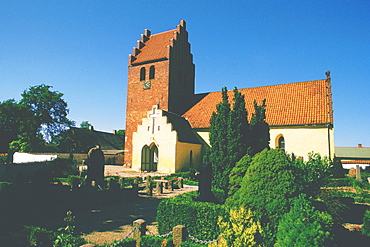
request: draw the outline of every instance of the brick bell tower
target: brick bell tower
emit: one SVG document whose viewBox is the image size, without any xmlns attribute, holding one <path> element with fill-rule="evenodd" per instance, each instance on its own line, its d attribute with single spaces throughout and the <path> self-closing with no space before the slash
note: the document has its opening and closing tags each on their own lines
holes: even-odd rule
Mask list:
<svg viewBox="0 0 370 247">
<path fill-rule="evenodd" d="M 150 31 L 146 29 L 137 43 L 137 46 L 133 48 L 133 54 L 129 55 L 128 68 L 128 83 L 127 94 L 125 155 L 124 162 L 128 167 L 132 167 L 132 134 L 137 131 L 137 126 L 141 124 L 142 118 L 146 117 L 147 111 L 151 110 L 153 105 L 157 105 L 162 109 L 176 114 L 181 115 L 191 107 L 195 103 L 194 86 L 195 67 L 193 63 L 193 57 L 190 51 L 190 44 L 188 41 L 188 34 L 185 21 L 181 20 L 179 25 L 175 29 L 152 35 Z"/>
</svg>

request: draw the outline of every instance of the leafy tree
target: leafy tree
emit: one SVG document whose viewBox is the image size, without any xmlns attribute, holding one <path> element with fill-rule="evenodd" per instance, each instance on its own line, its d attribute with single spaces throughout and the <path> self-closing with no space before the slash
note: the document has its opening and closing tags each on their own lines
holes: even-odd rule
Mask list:
<svg viewBox="0 0 370 247">
<path fill-rule="evenodd" d="M 42 84 L 40 85 L 31 87 L 27 90 L 22 93 L 22 98 L 19 104 L 25 105 L 33 114 L 32 120 L 34 124 L 37 128 L 33 136 L 37 136 L 38 132 L 42 134 L 45 140 L 50 141 L 53 137 L 72 124 L 72 122 L 66 117 L 69 111 L 67 108 L 67 104 L 62 98 L 63 94 L 56 91 L 51 91 L 52 86 Z"/>
<path fill-rule="evenodd" d="M 293 205 L 288 213 L 285 214 L 281 219 L 279 223 L 278 230 L 276 235 L 277 239 L 276 246 L 305 246 L 309 247 L 314 246 L 329 246 L 330 241 L 332 240 L 331 229 L 333 222 L 332 217 L 326 212 L 321 212 L 315 209 L 311 204 L 311 202 L 306 199 L 304 194 L 300 194 L 294 201 Z"/>
<path fill-rule="evenodd" d="M 80 128 L 84 128 L 87 129 L 91 126 L 93 126 L 87 121 L 83 121 L 82 123 L 81 121 Z"/>
<path fill-rule="evenodd" d="M 116 134 L 123 135 L 125 135 L 125 130 L 121 129 L 119 130 L 117 130 Z"/>
<path fill-rule="evenodd" d="M 253 155 L 265 149 L 265 148 L 269 148 L 270 135 L 269 132 L 269 127 L 265 120 L 266 120 L 266 101 L 264 98 L 261 105 L 256 104 L 258 103 L 254 99 L 254 108 L 255 112 L 252 114 L 252 118 L 250 124 L 250 148 L 248 153 L 252 155 Z"/>
<path fill-rule="evenodd" d="M 23 118 L 27 118 L 30 114 L 25 107 L 19 104 L 13 99 L 0 103 L 0 137 L 1 135 L 0 142 L 0 152 L 7 152 L 9 143 L 17 139 L 18 135 L 23 131 L 26 126 L 22 126 Z"/>
</svg>

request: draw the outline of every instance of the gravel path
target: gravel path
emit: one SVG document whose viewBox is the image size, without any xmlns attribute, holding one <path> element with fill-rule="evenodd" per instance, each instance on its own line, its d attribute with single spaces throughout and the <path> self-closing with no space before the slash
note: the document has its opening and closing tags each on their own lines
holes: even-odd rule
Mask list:
<svg viewBox="0 0 370 247">
<path fill-rule="evenodd" d="M 157 234 L 156 210 L 158 205 L 163 198 L 167 198 L 192 191 L 198 190 L 198 186 L 190 186 L 184 185 L 184 188 L 171 191 L 164 190 L 164 194 L 157 194 L 155 192 L 151 198 L 143 193 L 139 193 L 139 196 L 131 201 L 120 200 L 116 203 L 100 206 L 91 205 L 91 207 L 74 212 L 76 219 L 75 223 L 76 227 L 76 231 L 84 233 L 83 238 L 90 242 L 100 245 L 111 243 L 116 240 L 119 240 L 127 236 L 132 230 L 132 222 L 137 219 L 145 219 L 150 232 Z M 146 173 L 134 172 L 121 166 L 105 166 L 105 175 L 117 175 L 123 177 L 128 177 L 154 175 L 164 176 L 166 174 L 150 173 Z"/>
</svg>

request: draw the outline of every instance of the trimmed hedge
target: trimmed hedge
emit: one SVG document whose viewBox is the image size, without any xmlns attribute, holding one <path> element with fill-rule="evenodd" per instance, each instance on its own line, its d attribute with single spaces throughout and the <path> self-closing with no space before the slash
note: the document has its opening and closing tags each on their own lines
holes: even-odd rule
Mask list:
<svg viewBox="0 0 370 247">
<path fill-rule="evenodd" d="M 158 247 L 162 246 L 173 247 L 173 239 L 171 238 L 166 239 L 166 238 L 159 237 L 147 235 L 145 235 L 141 237 L 140 242 L 140 246 L 143 247 L 154 247 L 158 246 Z"/>
<path fill-rule="evenodd" d="M 156 219 L 158 223 L 158 230 L 159 234 L 165 234 L 171 231 L 177 225 L 185 225 L 190 235 L 201 240 L 206 241 L 217 239 L 220 233 L 217 223 L 218 217 L 229 218 L 228 212 L 223 205 L 206 202 L 195 201 L 194 199 L 199 195 L 194 191 L 192 192 L 186 193 L 170 198 L 162 200 L 157 209 L 157 215 Z"/>
<path fill-rule="evenodd" d="M 370 237 L 370 210 L 367 210 L 364 215 L 363 219 L 363 223 L 362 234 Z"/>
<path fill-rule="evenodd" d="M 128 238 L 122 241 L 123 240 L 120 240 L 115 241 L 112 243 L 105 246 L 108 247 L 109 247 L 113 245 L 113 246 L 120 247 L 135 247 L 136 245 L 136 240 L 132 238 Z M 119 244 L 116 243 L 120 242 L 119 243 Z"/>
</svg>

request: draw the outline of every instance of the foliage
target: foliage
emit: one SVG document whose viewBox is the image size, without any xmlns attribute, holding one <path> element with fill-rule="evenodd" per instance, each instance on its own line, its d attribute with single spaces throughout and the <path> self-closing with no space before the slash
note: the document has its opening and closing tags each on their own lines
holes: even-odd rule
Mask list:
<svg viewBox="0 0 370 247">
<path fill-rule="evenodd" d="M 162 200 L 158 206 L 156 219 L 158 223 L 158 230 L 159 234 L 165 234 L 171 231 L 177 225 L 182 225 L 186 226 L 189 233 L 196 238 L 207 241 L 217 238 L 220 233 L 217 223 L 218 216 L 227 217 L 227 212 L 224 206 L 222 205 L 206 202 L 193 201 L 198 196 L 197 192 L 190 192 Z"/>
<path fill-rule="evenodd" d="M 242 182 L 241 187 L 232 197 L 228 198 L 227 204 L 231 206 L 240 207 L 238 206 L 251 207 L 252 210 L 268 216 L 274 222 L 283 214 L 289 211 L 290 204 L 290 200 L 299 194 L 301 189 L 298 183 L 298 178 L 296 175 L 296 169 L 290 156 L 286 155 L 282 150 L 274 149 L 269 150 L 265 149 L 265 150 L 254 156 L 252 161 Z"/>
<path fill-rule="evenodd" d="M 250 209 L 245 209 L 243 206 L 238 209 L 230 209 L 230 218 L 226 221 L 220 216 L 218 220 L 218 224 L 222 232 L 221 243 L 218 244 L 218 246 L 232 246 L 237 247 L 252 246 L 256 246 L 258 237 L 262 233 L 262 229 L 260 223 L 256 221 L 255 217 Z"/>
<path fill-rule="evenodd" d="M 243 178 L 245 176 L 246 172 L 252 161 L 252 157 L 248 155 L 244 155 L 236 164 L 235 166 L 231 171 L 230 173 L 229 190 L 228 192 L 229 196 L 235 195 L 236 191 L 240 189 Z"/>
<path fill-rule="evenodd" d="M 0 152 L 7 152 L 9 147 L 8 148 L 9 143 L 17 139 L 18 135 L 23 132 L 27 132 L 27 129 L 32 128 L 29 121 L 25 122 L 25 120 L 31 118 L 31 113 L 25 106 L 18 103 L 13 99 L 7 100 L 1 103 L 0 104 Z"/>
<path fill-rule="evenodd" d="M 9 143 L 12 150 L 25 152 L 34 151 L 43 151 L 52 148 L 45 144 L 45 141 L 50 142 L 54 136 L 73 123 L 67 117 L 68 111 L 67 104 L 62 98 L 63 94 L 58 92 L 54 92 L 50 90 L 51 86 L 43 85 L 31 87 L 22 93 L 22 98 L 18 103 L 14 100 L 7 100 L 0 104 L 0 136 L 2 136 L 0 143 L 0 152 L 7 152 Z"/>
<path fill-rule="evenodd" d="M 364 215 L 363 220 L 362 234 L 367 236 L 370 237 L 370 210 L 367 210 Z"/>
<path fill-rule="evenodd" d="M 114 246 L 119 247 L 135 247 L 136 245 L 136 240 L 132 238 L 128 238 L 124 240 L 117 240 L 105 246 L 108 247 Z"/>
<path fill-rule="evenodd" d="M 78 236 L 74 233 L 75 227 L 73 224 L 75 216 L 73 216 L 71 211 L 69 211 L 65 214 L 68 215 L 63 219 L 66 223 L 66 227 L 62 227 L 58 229 L 54 242 L 53 247 L 77 247 L 81 245 L 86 243 L 86 241 L 82 238 Z"/>
<path fill-rule="evenodd" d="M 84 128 L 87 129 L 91 126 L 93 126 L 87 121 L 82 121 L 80 125 L 80 128 Z"/>
<path fill-rule="evenodd" d="M 332 239 L 333 237 L 330 232 L 333 224 L 333 218 L 327 213 L 316 210 L 306 198 L 304 194 L 300 194 L 294 201 L 293 205 L 288 213 L 285 214 L 280 220 L 276 237 L 277 237 L 276 246 L 305 246 L 309 247 L 314 246 L 329 246 L 328 244 Z"/>
<path fill-rule="evenodd" d="M 63 94 L 56 91 L 51 91 L 52 86 L 42 84 L 40 85 L 31 87 L 27 90 L 22 93 L 22 98 L 20 102 L 22 105 L 26 105 L 31 112 L 32 112 L 34 117 L 33 120 L 38 127 L 37 131 L 40 131 L 43 135 L 45 139 L 50 141 L 52 138 L 54 136 L 67 127 L 71 125 L 71 121 L 66 117 L 69 111 L 67 108 L 67 104 L 62 98 Z"/>
<path fill-rule="evenodd" d="M 304 162 L 298 158 L 296 161 L 293 155 L 293 159 L 296 166 L 300 169 L 300 175 L 301 179 L 299 180 L 303 187 L 303 193 L 307 194 L 307 195 L 315 197 L 320 193 L 320 188 L 326 185 L 329 181 L 332 174 L 333 164 L 327 157 L 321 157 L 321 155 L 317 153 L 309 153 L 307 162 Z"/>
<path fill-rule="evenodd" d="M 26 246 L 43 246 L 47 247 L 52 246 L 53 236 L 54 238 L 52 231 L 49 231 L 43 228 L 34 226 L 24 226 L 24 227 L 19 236 L 18 242 L 24 242 L 22 243 Z"/>
<path fill-rule="evenodd" d="M 233 91 L 234 95 L 233 102 L 233 107 L 230 113 L 228 125 L 229 125 L 228 129 L 229 133 L 227 135 L 227 144 L 230 166 L 231 170 L 237 161 L 238 161 L 246 154 L 248 146 L 247 147 L 249 134 L 249 125 L 247 119 L 248 114 L 246 110 L 244 95 L 242 95 L 235 87 Z"/>
<path fill-rule="evenodd" d="M 183 247 L 205 247 L 208 245 L 205 245 L 197 243 L 190 241 L 186 241 L 179 244 L 181 245 L 178 246 Z"/>
<path fill-rule="evenodd" d="M 228 180 L 229 174 L 232 168 L 229 159 L 230 155 L 228 151 L 228 133 L 230 132 L 229 128 L 230 110 L 230 104 L 228 100 L 227 88 L 225 86 L 222 90 L 222 101 L 216 106 L 217 112 L 213 112 L 210 121 L 210 147 L 207 151 L 206 158 L 206 163 L 210 162 L 212 166 L 212 171 L 213 177 L 212 182 L 212 186 L 219 190 L 223 190 L 225 194 L 222 198 L 226 198 L 228 185 Z"/>
<path fill-rule="evenodd" d="M 334 218 L 339 220 L 340 219 L 343 212 L 348 209 L 348 206 L 341 202 L 341 198 L 347 198 L 345 197 L 340 197 L 341 193 L 335 190 L 321 190 L 321 192 L 318 196 L 318 199 L 324 203 L 327 209 L 327 212 Z"/>
<path fill-rule="evenodd" d="M 140 238 L 140 246 L 145 247 L 163 246 L 174 247 L 172 238 L 166 239 L 167 238 L 153 236 L 147 235 L 145 235 Z"/>
<path fill-rule="evenodd" d="M 252 118 L 250 124 L 250 145 L 248 153 L 251 155 L 254 155 L 259 152 L 267 148 L 268 150 L 269 146 L 270 136 L 269 131 L 269 127 L 265 120 L 266 118 L 266 101 L 264 98 L 261 105 L 259 105 L 257 103 L 255 99 L 253 103 L 255 112 L 252 114 Z"/>
</svg>

